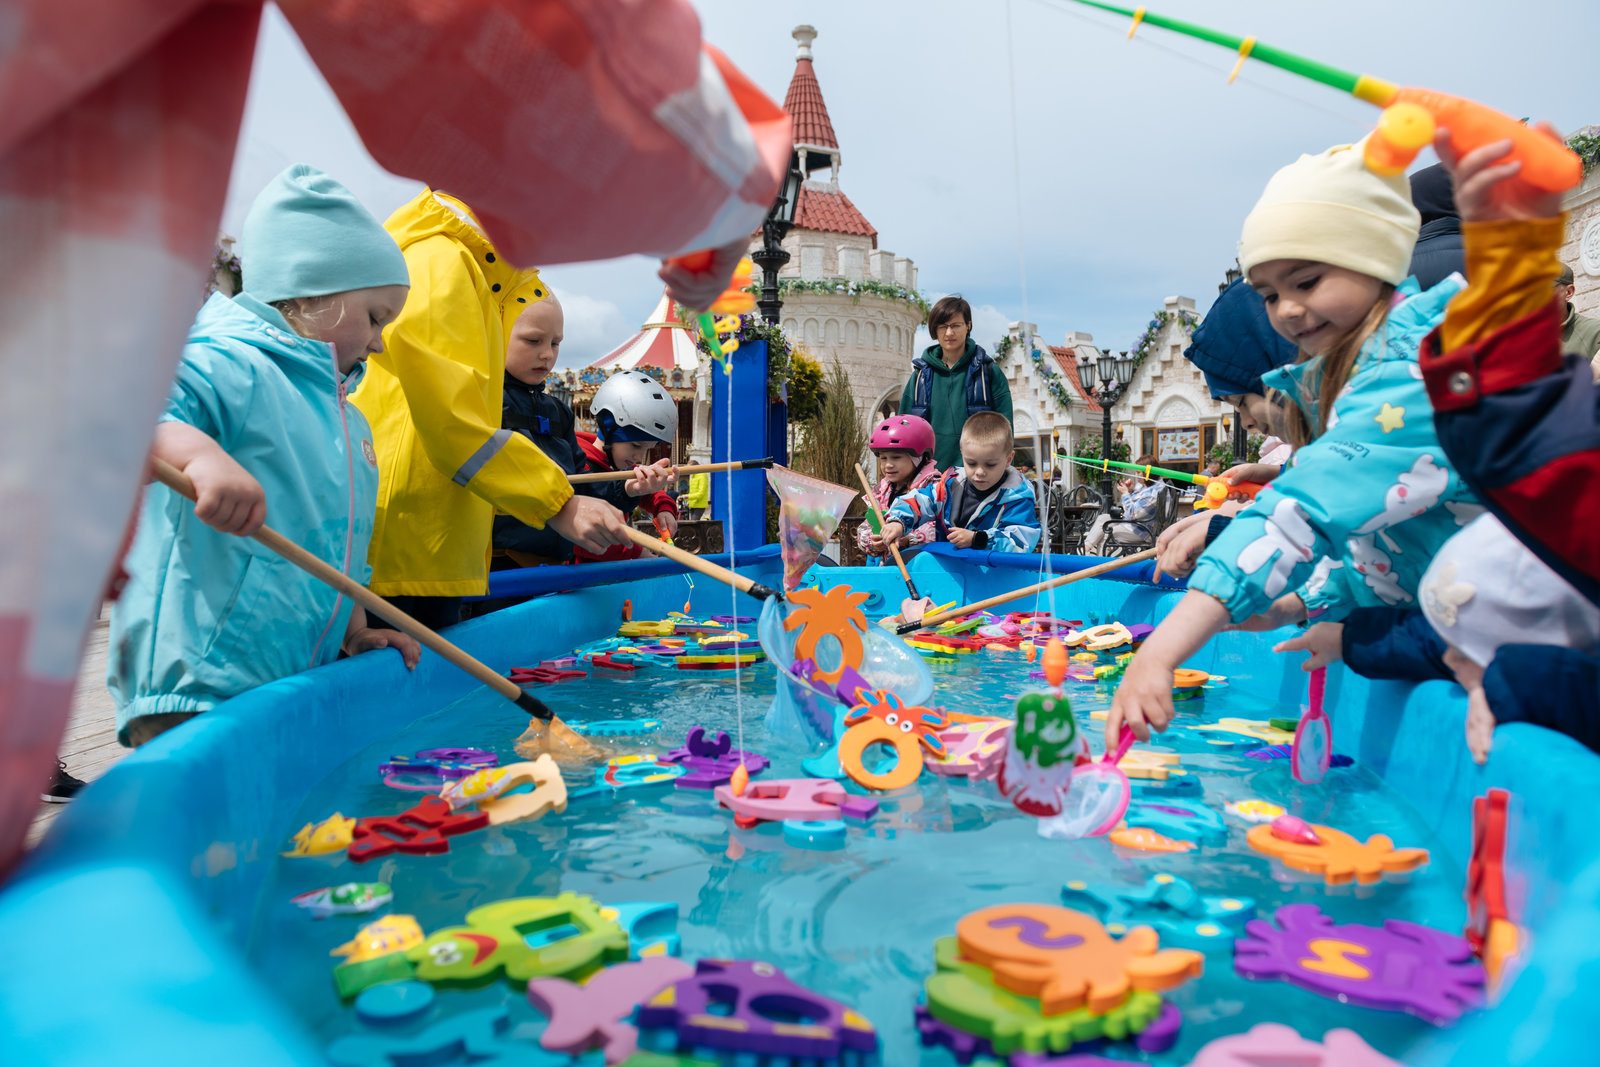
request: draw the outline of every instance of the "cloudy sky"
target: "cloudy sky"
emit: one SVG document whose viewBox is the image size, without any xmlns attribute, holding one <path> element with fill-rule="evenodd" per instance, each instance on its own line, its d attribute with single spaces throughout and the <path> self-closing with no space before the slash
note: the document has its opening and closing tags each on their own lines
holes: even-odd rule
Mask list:
<svg viewBox="0 0 1600 1067">
<path fill-rule="evenodd" d="M 1063 0 L 767 0 L 694 0 L 705 35 L 780 103 L 794 68 L 793 25 L 816 26 L 815 67 L 843 151 L 840 184 L 879 232 L 879 247 L 914 258 L 928 298 L 959 291 L 975 304 L 976 339 L 989 345 L 1025 314 L 1052 343 L 1072 329 L 1090 331 L 1104 348 L 1127 349 L 1168 294 L 1191 295 L 1204 311 L 1233 256 L 1239 225 L 1271 171 L 1299 155 L 1360 137 L 1374 122 L 1376 110 L 1323 87 L 1253 63 L 1228 87 L 1232 53 L 1147 26 L 1129 43 L 1126 20 Z M 1565 131 L 1600 120 L 1600 86 L 1593 67 L 1600 14 L 1595 0 L 1554 0 L 1524 7 L 1501 0 L 1228 0 L 1165 0 L 1151 10 L 1237 33 L 1341 67 L 1484 100 L 1514 115 L 1548 119 Z M 281 16 L 268 9 L 223 227 L 234 234 L 255 191 L 288 162 L 309 161 L 342 178 L 381 218 L 415 193 L 416 183 L 387 174 L 372 161 Z M 652 262 L 637 257 L 582 265 L 539 265 L 568 311 L 563 365 L 585 364 L 632 334 L 660 296 Z"/>
</svg>

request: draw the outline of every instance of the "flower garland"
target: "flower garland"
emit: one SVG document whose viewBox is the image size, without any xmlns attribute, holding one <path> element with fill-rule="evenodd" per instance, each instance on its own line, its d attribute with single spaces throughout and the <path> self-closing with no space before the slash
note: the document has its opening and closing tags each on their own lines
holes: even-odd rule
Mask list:
<svg viewBox="0 0 1600 1067">
<path fill-rule="evenodd" d="M 1036 372 L 1045 384 L 1046 389 L 1063 410 L 1070 411 L 1073 406 L 1073 397 L 1067 386 L 1063 376 L 1047 363 L 1041 350 L 1034 347 L 1030 353 Z M 1014 340 L 1008 336 L 1007 341 Z"/>
<path fill-rule="evenodd" d="M 1003 362 L 1011 350 L 1018 342 L 1017 338 L 1008 334 L 995 344 L 993 354 L 994 362 Z"/>
<path fill-rule="evenodd" d="M 1186 310 L 1180 310 L 1175 313 L 1166 310 L 1160 310 L 1155 312 L 1146 329 L 1136 342 L 1132 351 L 1133 369 L 1135 373 L 1152 350 L 1156 342 L 1171 322 L 1175 314 L 1186 338 L 1191 337 L 1199 323 L 1200 319 L 1196 313 Z"/>
<path fill-rule="evenodd" d="M 918 309 L 925 320 L 930 306 L 924 297 L 916 291 L 900 285 L 870 279 L 851 281 L 840 278 L 821 280 L 794 278 L 780 278 L 778 284 L 780 297 L 788 293 L 813 293 L 851 296 L 852 302 L 858 304 L 862 295 L 870 294 L 884 299 L 906 303 Z M 752 285 L 749 290 L 759 295 L 760 285 Z"/>
<path fill-rule="evenodd" d="M 1600 163 L 1600 125 L 1590 125 L 1579 129 L 1567 139 L 1566 144 L 1582 161 L 1583 174 L 1587 176 L 1594 167 Z"/>
</svg>

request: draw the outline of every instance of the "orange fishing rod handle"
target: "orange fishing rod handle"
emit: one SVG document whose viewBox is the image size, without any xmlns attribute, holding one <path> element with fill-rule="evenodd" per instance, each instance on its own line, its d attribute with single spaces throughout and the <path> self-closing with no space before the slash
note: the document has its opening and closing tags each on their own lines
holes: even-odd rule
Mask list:
<svg viewBox="0 0 1600 1067">
<path fill-rule="evenodd" d="M 1574 187 L 1582 180 L 1582 162 L 1565 144 L 1543 132 L 1525 125 L 1510 116 L 1480 103 L 1437 91 L 1408 87 L 1397 90 L 1393 103 L 1416 103 L 1431 113 L 1436 123 L 1448 129 L 1452 147 L 1459 157 L 1484 145 L 1508 138 L 1514 143 L 1510 158 L 1522 162 L 1520 178 L 1546 192 L 1559 193 Z"/>
</svg>

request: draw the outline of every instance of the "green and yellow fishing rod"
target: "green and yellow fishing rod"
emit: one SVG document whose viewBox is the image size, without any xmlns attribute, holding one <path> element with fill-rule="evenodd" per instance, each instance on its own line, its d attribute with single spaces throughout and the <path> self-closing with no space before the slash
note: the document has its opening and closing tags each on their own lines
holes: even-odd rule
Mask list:
<svg viewBox="0 0 1600 1067">
<path fill-rule="evenodd" d="M 1075 0 L 1080 4 L 1132 18 L 1129 37 L 1144 23 L 1232 49 L 1239 57 L 1228 79 L 1231 84 L 1247 59 L 1253 59 L 1348 93 L 1385 110 L 1365 147 L 1366 165 L 1378 175 L 1401 174 L 1423 148 L 1431 143 L 1438 127 L 1448 128 L 1451 146 L 1458 157 L 1493 142 L 1509 139 L 1514 147 L 1506 161 L 1516 160 L 1523 165 L 1519 177 L 1545 192 L 1561 193 L 1582 181 L 1582 165 L 1577 155 L 1558 139 L 1483 104 L 1434 90 L 1405 87 L 1375 76 L 1347 71 L 1258 42 L 1255 37 L 1239 37 L 1150 12 L 1144 7 L 1130 9 L 1093 0 Z"/>
</svg>

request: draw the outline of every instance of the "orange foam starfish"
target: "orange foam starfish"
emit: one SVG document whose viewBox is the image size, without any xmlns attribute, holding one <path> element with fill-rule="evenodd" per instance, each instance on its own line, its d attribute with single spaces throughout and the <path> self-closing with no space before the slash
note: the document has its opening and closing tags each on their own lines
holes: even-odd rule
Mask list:
<svg viewBox="0 0 1600 1067">
<path fill-rule="evenodd" d="M 1328 885 L 1342 885 L 1354 880 L 1362 884 L 1375 884 L 1386 873 L 1396 873 L 1414 870 L 1429 861 L 1427 849 L 1413 848 L 1396 849 L 1391 839 L 1383 834 L 1373 835 L 1364 843 L 1344 832 L 1321 825 L 1312 825 L 1313 829 L 1321 840 L 1316 844 L 1282 838 L 1275 834 L 1270 824 L 1256 825 L 1248 832 L 1247 842 L 1255 850 L 1280 859 L 1287 867 L 1323 876 Z"/>
<path fill-rule="evenodd" d="M 1118 1005 L 1131 990 L 1161 991 L 1174 988 L 1201 974 L 1205 957 L 1199 952 L 1182 949 L 1159 950 L 1158 934 L 1149 927 L 1135 927 L 1119 940 L 1112 938 L 1097 919 L 1078 911 L 1054 905 L 1016 904 L 985 908 L 964 917 L 956 927 L 961 956 L 989 968 L 1000 988 L 1038 999 L 1044 1015 L 1055 1015 L 1087 1006 L 1091 1012 L 1104 1013 Z"/>
</svg>

